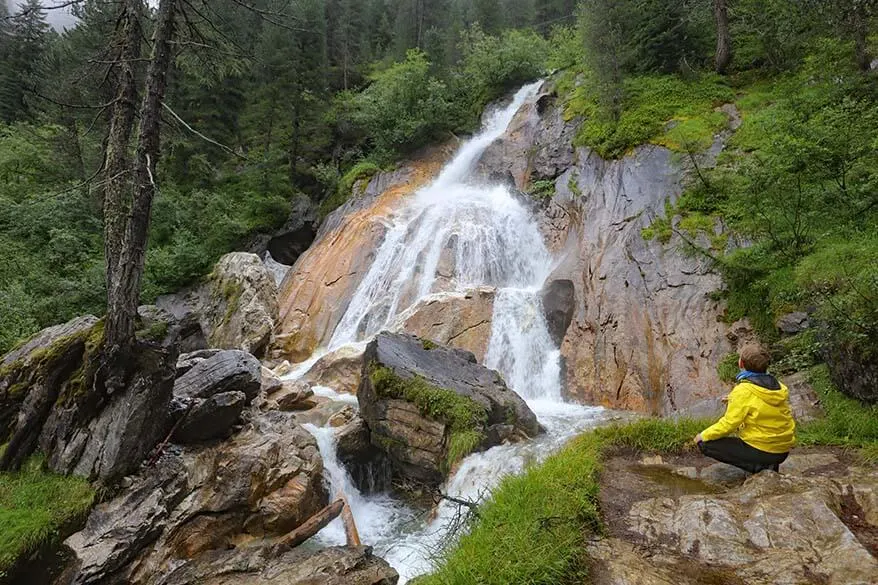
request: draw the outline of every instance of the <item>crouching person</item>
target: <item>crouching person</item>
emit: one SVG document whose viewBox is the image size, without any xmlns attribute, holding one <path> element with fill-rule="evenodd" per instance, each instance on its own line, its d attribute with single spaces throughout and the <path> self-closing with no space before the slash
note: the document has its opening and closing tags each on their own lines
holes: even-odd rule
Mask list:
<svg viewBox="0 0 878 585">
<path fill-rule="evenodd" d="M 795 423 L 790 410 L 788 389 L 773 376 L 767 373 L 770 355 L 766 349 L 756 344 L 748 344 L 740 350 L 739 366 L 742 370 L 737 377 L 737 384 L 728 396 L 727 411 L 719 421 L 697 435 L 695 439 L 702 454 L 724 463 L 730 464 L 751 473 L 767 470 L 778 471 L 780 465 L 787 457 L 795 441 Z"/>
</svg>

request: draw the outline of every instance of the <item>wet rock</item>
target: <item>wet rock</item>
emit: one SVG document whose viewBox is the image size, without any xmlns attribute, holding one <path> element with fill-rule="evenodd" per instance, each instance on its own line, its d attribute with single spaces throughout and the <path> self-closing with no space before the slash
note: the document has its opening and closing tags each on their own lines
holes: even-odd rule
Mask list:
<svg viewBox="0 0 878 585">
<path fill-rule="evenodd" d="M 284 382 L 267 367 L 263 366 L 261 370 L 262 379 L 261 384 L 261 392 L 267 396 L 273 395 L 282 389 Z"/>
<path fill-rule="evenodd" d="M 441 147 L 427 150 L 419 161 L 403 165 L 395 171 L 378 173 L 343 206 L 328 216 L 321 226 L 314 244 L 301 256 L 285 280 L 280 292 L 280 317 L 276 345 L 286 358 L 299 362 L 308 358 L 317 347 L 326 344 L 346 310 L 355 289 L 372 262 L 375 253 L 386 232 L 387 220 L 404 198 L 435 177 L 448 156 L 450 149 Z"/>
<path fill-rule="evenodd" d="M 575 308 L 575 288 L 573 282 L 569 280 L 553 280 L 546 283 L 541 295 L 546 320 L 551 337 L 556 346 L 560 347 L 572 320 Z"/>
<path fill-rule="evenodd" d="M 357 347 L 345 346 L 327 354 L 319 359 L 301 379 L 312 386 L 322 386 L 330 388 L 337 392 L 355 394 L 359 385 L 363 367 L 363 350 Z"/>
<path fill-rule="evenodd" d="M 192 443 L 224 437 L 230 433 L 232 427 L 239 419 L 248 399 L 243 392 L 231 391 L 215 394 L 205 399 L 196 399 L 191 408 L 174 432 L 173 439 L 181 443 Z"/>
<path fill-rule="evenodd" d="M 339 428 L 336 434 L 336 442 L 338 459 L 348 472 L 353 482 L 362 493 L 377 493 L 384 492 L 391 488 L 392 470 L 390 463 L 385 453 L 371 442 L 371 433 L 365 421 L 357 414 L 351 421 Z"/>
<path fill-rule="evenodd" d="M 311 199 L 304 195 L 293 198 L 289 217 L 283 226 L 269 239 L 265 243 L 261 241 L 252 249 L 257 252 L 262 251 L 263 246 L 273 259 L 282 264 L 289 266 L 293 265 L 301 254 L 305 252 L 314 240 L 319 222 L 317 211 Z"/>
<path fill-rule="evenodd" d="M 290 411 L 307 410 L 315 405 L 314 401 L 310 399 L 314 396 L 313 390 L 305 383 L 300 381 L 294 381 L 290 382 L 285 382 L 282 389 L 273 398 L 277 405 L 278 409 L 285 411 Z"/>
<path fill-rule="evenodd" d="M 474 356 L 469 352 L 425 343 L 414 336 L 386 333 L 378 335 L 366 348 L 364 375 L 357 394 L 361 414 L 371 432 L 371 442 L 387 454 L 397 475 L 406 479 L 428 484 L 438 484 L 444 479 L 454 461 L 449 461 L 450 444 L 457 439 L 455 433 L 465 429 L 451 429 L 447 413 L 429 414 L 417 404 L 406 400 L 404 394 L 396 391 L 410 383 L 427 384 L 425 392 L 436 392 L 436 402 L 448 402 L 439 398 L 444 393 L 453 393 L 470 401 L 473 417 L 469 437 L 481 437 L 478 445 L 470 441 L 469 450 L 487 448 L 500 441 L 514 440 L 520 435 L 532 437 L 541 431 L 535 416 L 520 397 L 507 387 L 498 373 L 477 364 Z M 376 386 L 372 378 L 380 369 L 386 378 Z"/>
<path fill-rule="evenodd" d="M 207 398 L 215 394 L 231 391 L 239 391 L 245 394 L 248 400 L 252 400 L 261 388 L 261 365 L 255 357 L 243 351 L 235 350 L 225 350 L 197 363 L 174 383 L 174 396 L 181 399 Z"/>
<path fill-rule="evenodd" d="M 296 527 L 328 503 L 322 480 L 322 462 L 314 438 L 283 412 L 258 413 L 243 431 L 220 443 L 169 448 L 152 467 L 144 468 L 119 496 L 96 507 L 90 515 L 85 528 L 65 541 L 75 559 L 68 571 L 70 584 L 124 583 L 141 585 L 157 583 L 177 567 L 206 551 L 222 550 L 257 537 L 282 535 Z"/>
<path fill-rule="evenodd" d="M 802 332 L 810 327 L 810 322 L 809 315 L 804 312 L 793 312 L 784 315 L 777 319 L 775 326 L 779 332 L 785 335 L 794 335 Z"/>
<path fill-rule="evenodd" d="M 401 317 L 403 331 L 434 342 L 472 352 L 480 363 L 483 362 L 491 333 L 495 290 L 490 287 L 482 287 L 461 293 L 437 293 L 424 298 Z"/>
<path fill-rule="evenodd" d="M 356 547 L 333 547 L 314 552 L 298 549 L 286 552 L 278 551 L 270 547 L 250 547 L 226 551 L 217 551 L 206 554 L 157 581 L 157 585 L 396 585 L 399 574 L 383 560 L 373 555 L 370 547 L 360 546 Z"/>
</svg>

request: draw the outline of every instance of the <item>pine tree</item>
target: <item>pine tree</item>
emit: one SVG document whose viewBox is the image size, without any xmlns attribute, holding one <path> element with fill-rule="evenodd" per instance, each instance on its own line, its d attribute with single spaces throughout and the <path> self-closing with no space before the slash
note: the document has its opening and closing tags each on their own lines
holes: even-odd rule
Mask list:
<svg viewBox="0 0 878 585">
<path fill-rule="evenodd" d="M 0 49 L 3 53 L 3 69 L 0 73 L 0 117 L 7 121 L 25 118 L 32 114 L 30 105 L 27 100 L 27 88 L 33 89 L 39 81 L 38 73 L 41 60 L 47 48 L 47 41 L 50 28 L 45 19 L 45 14 L 39 0 L 28 0 L 20 6 L 20 11 L 9 20 L 10 24 L 4 30 L 0 29 Z"/>
</svg>

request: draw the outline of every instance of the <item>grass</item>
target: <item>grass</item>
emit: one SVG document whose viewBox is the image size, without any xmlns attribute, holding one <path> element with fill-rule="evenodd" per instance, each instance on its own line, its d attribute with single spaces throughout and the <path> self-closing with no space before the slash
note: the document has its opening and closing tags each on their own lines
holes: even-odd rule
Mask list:
<svg viewBox="0 0 878 585">
<path fill-rule="evenodd" d="M 878 405 L 868 406 L 843 394 L 835 388 L 830 379 L 828 368 L 824 364 L 808 370 L 809 381 L 820 398 L 826 417 L 803 425 L 797 432 L 798 443 L 802 445 L 833 445 L 857 449 L 862 459 L 869 463 L 878 464 Z"/>
<path fill-rule="evenodd" d="M 81 478 L 60 476 L 44 471 L 40 457 L 33 457 L 17 473 L 0 472 L 0 576 L 10 569 L 17 560 L 35 552 L 44 544 L 59 536 L 63 527 L 84 517 L 94 501 L 95 491 L 87 481 Z"/>
<path fill-rule="evenodd" d="M 735 352 L 731 352 L 723 357 L 717 365 L 717 373 L 720 380 L 729 383 L 734 382 L 740 371 L 739 365 L 739 355 Z"/>
<path fill-rule="evenodd" d="M 602 428 L 581 435 L 540 464 L 532 466 L 521 475 L 505 477 L 494 491 L 490 500 L 479 509 L 478 519 L 470 531 L 440 558 L 436 572 L 417 581 L 418 585 L 504 585 L 508 584 L 553 585 L 568 583 L 587 583 L 587 560 L 583 549 L 588 538 L 603 531 L 597 499 L 599 487 L 598 478 L 602 454 L 613 446 L 659 452 L 680 452 L 693 448 L 692 438 L 708 424 L 704 421 L 684 420 L 675 421 L 650 419 L 627 425 Z"/>
</svg>

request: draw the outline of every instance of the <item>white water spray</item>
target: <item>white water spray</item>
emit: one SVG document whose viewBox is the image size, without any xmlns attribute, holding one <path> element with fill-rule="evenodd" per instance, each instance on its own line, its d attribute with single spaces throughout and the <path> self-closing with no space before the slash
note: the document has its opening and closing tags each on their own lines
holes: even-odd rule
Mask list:
<svg viewBox="0 0 878 585">
<path fill-rule="evenodd" d="M 518 111 L 537 95 L 541 81 L 519 89 L 512 102 L 488 118 L 482 131 L 462 146 L 433 183 L 416 194 L 395 217 L 370 268 L 356 290 L 328 345 L 330 351 L 351 343 L 359 343 L 392 326 L 398 316 L 430 293 L 460 291 L 479 286 L 496 287 L 491 335 L 484 363 L 502 374 L 508 385 L 526 400 L 548 432 L 532 442 L 503 445 L 467 457 L 442 491 L 450 496 L 475 500 L 486 495 L 504 475 L 521 472 L 528 463 L 539 460 L 577 433 L 604 419 L 603 409 L 563 403 L 560 393 L 560 353 L 550 338 L 539 293 L 552 268 L 552 258 L 529 211 L 503 186 L 474 185 L 467 181 L 485 149 L 502 136 Z M 308 426 L 317 439 L 333 494 L 340 489 L 347 497 L 364 543 L 369 544 L 401 574 L 400 584 L 430 569 L 430 560 L 447 541 L 449 526 L 457 512 L 456 504 L 441 502 L 432 519 L 387 495 L 362 495 L 338 460 L 333 429 Z M 339 519 L 315 537 L 324 544 L 344 544 L 345 536 Z M 313 359 L 297 368 L 296 375 L 304 374 L 314 363 Z M 325 396 L 332 396 L 332 389 L 320 389 Z"/>
</svg>

